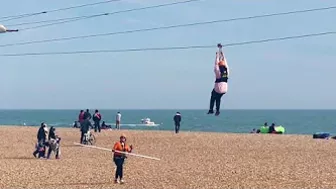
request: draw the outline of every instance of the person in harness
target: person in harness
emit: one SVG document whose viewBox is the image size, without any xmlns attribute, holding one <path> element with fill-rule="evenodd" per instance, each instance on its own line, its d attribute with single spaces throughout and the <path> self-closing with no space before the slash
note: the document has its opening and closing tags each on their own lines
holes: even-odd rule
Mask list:
<svg viewBox="0 0 336 189">
<path fill-rule="evenodd" d="M 118 151 L 126 152 L 131 153 L 133 149 L 132 145 L 128 146 L 126 143 L 126 137 L 123 133 L 120 137 L 120 141 L 116 142 L 112 150 L 113 154 L 113 160 L 117 168 L 116 167 L 115 179 L 115 183 L 119 183 L 123 184 L 124 183 L 123 176 L 123 166 L 126 156 L 125 154 L 117 152 Z M 117 179 L 119 178 L 120 180 Z"/>
<path fill-rule="evenodd" d="M 229 73 L 229 68 L 225 57 L 222 51 L 222 46 L 223 45 L 219 44 L 216 46 L 220 49 L 219 50 L 216 54 L 215 67 L 214 66 L 215 78 L 216 78 L 214 87 L 211 93 L 210 106 L 208 113 L 209 114 L 213 114 L 214 112 L 213 107 L 214 109 L 214 105 L 216 102 L 216 114 L 214 115 L 218 116 L 220 113 L 220 105 L 222 96 L 227 93 L 228 88 L 227 81 L 228 81 Z"/>
</svg>

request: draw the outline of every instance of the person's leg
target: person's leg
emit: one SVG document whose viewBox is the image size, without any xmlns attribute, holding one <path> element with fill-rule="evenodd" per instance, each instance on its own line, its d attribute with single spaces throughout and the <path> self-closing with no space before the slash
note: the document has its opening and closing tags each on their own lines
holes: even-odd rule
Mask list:
<svg viewBox="0 0 336 189">
<path fill-rule="evenodd" d="M 101 132 L 100 121 L 97 121 L 98 128 L 98 132 Z"/>
<path fill-rule="evenodd" d="M 210 107 L 209 108 L 208 114 L 212 114 L 215 112 L 213 110 L 215 102 L 216 97 L 216 93 L 214 89 L 213 89 L 211 93 L 210 103 Z"/>
<path fill-rule="evenodd" d="M 52 149 L 50 145 L 48 151 L 47 155 L 47 159 L 49 159 L 52 151 Z"/>
<path fill-rule="evenodd" d="M 118 167 L 118 161 L 115 157 L 113 160 L 116 166 L 115 177 L 115 182 L 119 181 L 118 180 L 119 174 L 118 170 L 119 172 Z"/>
<path fill-rule="evenodd" d="M 123 180 L 123 169 L 124 159 L 123 157 L 120 161 L 120 169 L 119 176 L 121 183 L 125 182 Z"/>
<path fill-rule="evenodd" d="M 221 100 L 222 96 L 226 93 L 221 94 L 217 93 L 215 101 L 216 101 L 216 115 L 219 115 L 220 113 L 220 108 Z"/>
<path fill-rule="evenodd" d="M 86 132 L 81 131 L 81 135 L 80 144 L 83 144 L 84 133 Z"/>
<path fill-rule="evenodd" d="M 56 159 L 59 159 L 60 151 L 60 144 L 57 144 L 55 156 Z"/>
<path fill-rule="evenodd" d="M 121 175 L 120 177 L 121 173 L 121 167 L 122 169 L 121 164 L 122 166 L 121 162 L 121 158 L 116 158 L 114 159 L 116 166 L 115 181 L 117 181 L 119 177 L 121 180 Z"/>
<path fill-rule="evenodd" d="M 175 121 L 175 133 L 179 132 L 177 130 L 177 123 Z"/>
<path fill-rule="evenodd" d="M 180 127 L 180 123 L 178 121 L 177 126 L 177 133 L 179 133 Z"/>
<path fill-rule="evenodd" d="M 97 132 L 98 126 L 97 125 L 97 121 L 94 121 L 94 132 Z"/>
<path fill-rule="evenodd" d="M 35 146 L 35 152 L 34 150 L 33 155 L 36 159 L 37 157 L 38 152 L 39 154 L 39 141 L 38 141 Z"/>
</svg>

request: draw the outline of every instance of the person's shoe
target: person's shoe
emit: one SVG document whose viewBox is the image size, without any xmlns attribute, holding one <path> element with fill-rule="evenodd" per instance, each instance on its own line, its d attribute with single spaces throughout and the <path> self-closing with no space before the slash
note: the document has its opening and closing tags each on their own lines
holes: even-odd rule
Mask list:
<svg viewBox="0 0 336 189">
<path fill-rule="evenodd" d="M 209 110 L 207 114 L 213 114 L 215 112 L 213 110 Z"/>
<path fill-rule="evenodd" d="M 37 154 L 33 153 L 33 155 L 36 159 L 37 158 Z"/>
<path fill-rule="evenodd" d="M 115 184 L 119 184 L 119 183 L 118 179 L 115 179 L 114 182 Z"/>
<path fill-rule="evenodd" d="M 216 111 L 215 115 L 218 116 L 219 116 L 220 112 L 218 111 Z"/>
<path fill-rule="evenodd" d="M 125 182 L 122 178 L 120 181 L 120 184 L 124 184 Z"/>
</svg>

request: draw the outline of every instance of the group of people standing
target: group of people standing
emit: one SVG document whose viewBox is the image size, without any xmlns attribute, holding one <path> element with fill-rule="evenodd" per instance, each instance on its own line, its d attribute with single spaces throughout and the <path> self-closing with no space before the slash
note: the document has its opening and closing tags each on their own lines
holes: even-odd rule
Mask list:
<svg viewBox="0 0 336 189">
<path fill-rule="evenodd" d="M 85 113 L 84 110 L 81 110 L 78 117 L 78 121 L 81 128 L 82 125 L 86 120 L 91 121 L 91 118 L 94 123 L 94 131 L 96 132 L 98 132 L 96 131 L 101 132 L 101 128 L 100 121 L 102 120 L 102 116 L 98 110 L 95 110 L 95 112 L 92 116 L 89 110 L 90 109 L 86 109 Z"/>
<path fill-rule="evenodd" d="M 82 124 L 83 124 L 85 120 L 93 121 L 93 127 L 95 132 L 101 132 L 101 128 L 102 129 L 112 128 L 111 125 L 106 125 L 105 121 L 103 121 L 102 120 L 102 116 L 99 110 L 95 110 L 95 112 L 92 116 L 89 110 L 90 109 L 86 109 L 85 113 L 84 110 L 80 110 L 80 112 L 78 116 L 78 121 L 75 121 L 74 127 L 80 128 Z M 120 129 L 121 116 L 121 112 L 117 112 L 116 117 L 116 129 Z M 100 122 L 102 121 L 102 125 Z"/>
</svg>

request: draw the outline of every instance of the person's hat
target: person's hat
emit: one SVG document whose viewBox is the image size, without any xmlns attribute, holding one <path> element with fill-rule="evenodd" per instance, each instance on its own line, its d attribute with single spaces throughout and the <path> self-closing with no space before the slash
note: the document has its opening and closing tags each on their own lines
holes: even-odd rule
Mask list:
<svg viewBox="0 0 336 189">
<path fill-rule="evenodd" d="M 125 134 L 121 134 L 120 138 L 125 138 L 126 140 L 126 135 Z"/>
</svg>

